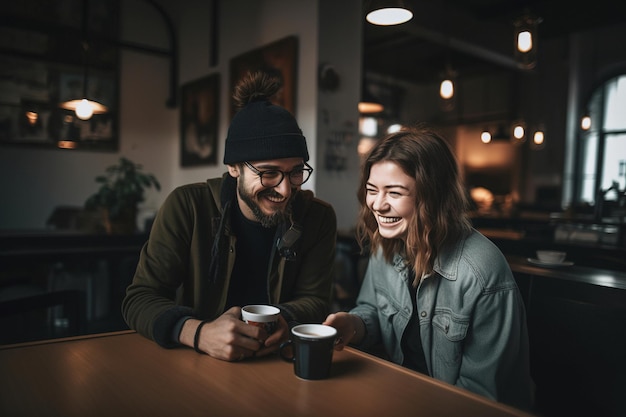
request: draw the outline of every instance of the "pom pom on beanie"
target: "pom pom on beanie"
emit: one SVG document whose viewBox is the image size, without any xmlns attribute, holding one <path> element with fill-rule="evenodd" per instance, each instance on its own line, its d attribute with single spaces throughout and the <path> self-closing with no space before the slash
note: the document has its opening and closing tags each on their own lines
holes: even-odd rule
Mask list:
<svg viewBox="0 0 626 417">
<path fill-rule="evenodd" d="M 280 84 L 277 79 L 263 72 L 256 72 L 245 76 L 236 87 L 233 96 L 240 109 L 235 115 L 229 128 L 225 144 L 224 164 L 232 164 L 248 161 L 256 161 L 297 157 L 301 157 L 304 161 L 308 161 L 309 157 L 305 138 L 294 116 L 283 107 L 272 104 L 269 99 L 279 90 Z"/>
</svg>

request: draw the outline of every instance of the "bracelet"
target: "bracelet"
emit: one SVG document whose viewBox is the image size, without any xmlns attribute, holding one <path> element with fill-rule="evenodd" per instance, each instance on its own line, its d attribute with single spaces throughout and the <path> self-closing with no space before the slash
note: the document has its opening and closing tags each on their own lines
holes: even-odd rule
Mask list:
<svg viewBox="0 0 626 417">
<path fill-rule="evenodd" d="M 207 323 L 210 321 L 206 320 L 203 320 L 205 321 L 201 321 L 196 330 L 194 338 L 194 350 L 199 353 L 205 353 L 198 348 L 199 341 L 199 337 L 201 332 L 201 328 Z"/>
</svg>

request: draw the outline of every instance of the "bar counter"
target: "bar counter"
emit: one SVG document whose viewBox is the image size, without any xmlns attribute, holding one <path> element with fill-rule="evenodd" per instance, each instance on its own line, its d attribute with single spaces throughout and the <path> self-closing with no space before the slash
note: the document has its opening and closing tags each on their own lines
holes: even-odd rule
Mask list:
<svg viewBox="0 0 626 417">
<path fill-rule="evenodd" d="M 201 355 L 189 348 L 165 349 L 132 331 L 103 334 L 0 347 L 0 415 L 77 416 L 236 416 L 313 416 L 317 417 L 348 416 L 437 416 L 526 417 L 530 415 L 351 348 L 334 353 L 331 378 L 318 381 L 301 380 L 294 375 L 293 366 L 275 355 L 238 362 L 227 362 Z"/>
<path fill-rule="evenodd" d="M 622 290 L 626 290 L 626 272 L 592 267 L 580 266 L 575 263 L 571 266 L 546 267 L 531 264 L 526 258 L 519 256 L 507 256 L 507 260 L 513 272 L 530 276 L 543 277 L 573 282 Z"/>
<path fill-rule="evenodd" d="M 575 263 L 570 266 L 545 267 L 531 264 L 526 257 L 508 255 L 507 259 L 525 301 L 529 331 L 531 372 L 536 386 L 536 412 L 545 417 L 576 416 L 619 417 L 626 415 L 626 340 L 626 272 L 617 270 L 577 265 L 578 258 L 569 254 L 567 260 Z"/>
</svg>

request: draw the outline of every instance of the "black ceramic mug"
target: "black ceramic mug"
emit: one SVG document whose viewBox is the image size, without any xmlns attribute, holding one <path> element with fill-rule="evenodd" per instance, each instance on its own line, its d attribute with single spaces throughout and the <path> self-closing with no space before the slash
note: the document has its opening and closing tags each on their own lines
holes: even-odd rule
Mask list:
<svg viewBox="0 0 626 417">
<path fill-rule="evenodd" d="M 314 380 L 325 379 L 330 376 L 330 372 L 335 341 L 337 333 L 336 329 L 330 326 L 319 324 L 302 324 L 293 327 L 291 330 L 291 338 L 280 345 L 280 355 L 284 360 L 294 363 L 294 371 L 297 376 L 303 379 Z"/>
</svg>

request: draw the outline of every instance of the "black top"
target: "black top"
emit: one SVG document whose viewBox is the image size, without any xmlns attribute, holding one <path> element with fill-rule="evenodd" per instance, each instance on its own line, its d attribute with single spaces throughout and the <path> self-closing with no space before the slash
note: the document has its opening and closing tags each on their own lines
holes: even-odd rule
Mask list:
<svg viewBox="0 0 626 417">
<path fill-rule="evenodd" d="M 272 248 L 276 231 L 276 227 L 269 228 L 263 227 L 260 223 L 249 220 L 242 213 L 238 204 L 234 204 L 232 219 L 232 229 L 237 237 L 236 246 L 236 259 L 231 277 L 226 305 L 226 309 L 235 306 L 244 306 L 250 304 L 267 304 L 269 300 L 267 277 Z"/>
<path fill-rule="evenodd" d="M 403 366 L 427 375 L 429 374 L 421 341 L 421 335 L 419 323 L 418 311 L 416 303 L 416 288 L 413 288 L 411 284 L 412 283 L 414 274 L 412 274 L 408 281 L 409 281 L 409 291 L 411 295 L 411 299 L 413 304 L 413 314 L 406 328 L 402 338 L 401 345 L 404 356 Z"/>
</svg>

